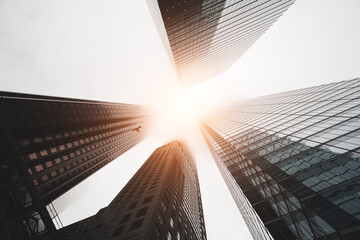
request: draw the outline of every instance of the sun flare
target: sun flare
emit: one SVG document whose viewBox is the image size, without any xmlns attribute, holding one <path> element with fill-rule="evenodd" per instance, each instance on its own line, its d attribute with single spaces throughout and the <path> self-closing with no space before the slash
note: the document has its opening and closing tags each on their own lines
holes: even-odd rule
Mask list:
<svg viewBox="0 0 360 240">
<path fill-rule="evenodd" d="M 180 98 L 177 102 L 175 107 L 174 105 L 175 111 L 176 111 L 181 115 L 185 116 L 183 117 L 188 117 L 194 114 L 194 107 L 189 100 L 190 99 L 183 98 Z"/>
<path fill-rule="evenodd" d="M 174 119 L 172 120 L 176 122 L 180 121 L 183 124 L 191 124 L 197 121 L 199 116 L 199 112 L 200 110 L 197 102 L 192 100 L 188 95 L 181 95 L 177 97 L 171 102 L 169 108 L 170 106 L 169 113 L 173 116 L 168 116 Z"/>
<path fill-rule="evenodd" d="M 154 119 L 154 133 L 162 135 L 161 137 L 168 139 L 180 138 L 184 137 L 188 137 L 192 135 L 194 131 L 197 131 L 199 122 L 206 112 L 206 108 L 203 103 L 199 101 L 200 97 L 196 94 L 189 91 L 185 91 L 177 94 L 173 94 L 167 101 L 160 101 L 154 109 L 155 118 Z"/>
</svg>

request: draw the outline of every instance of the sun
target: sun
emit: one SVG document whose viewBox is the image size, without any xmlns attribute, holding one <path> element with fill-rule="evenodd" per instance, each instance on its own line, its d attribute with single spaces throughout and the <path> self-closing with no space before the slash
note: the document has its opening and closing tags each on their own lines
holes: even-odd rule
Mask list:
<svg viewBox="0 0 360 240">
<path fill-rule="evenodd" d="M 194 114 L 194 105 L 192 105 L 189 99 L 184 98 L 180 98 L 177 103 L 174 107 L 179 114 L 179 115 L 183 115 L 185 117 L 192 116 L 190 115 Z"/>
<path fill-rule="evenodd" d="M 168 140 L 190 136 L 193 133 L 195 128 L 198 128 L 201 116 L 202 110 L 200 105 L 196 98 L 187 91 L 183 91 L 174 94 L 167 98 L 166 101 L 162 101 L 157 104 L 154 109 L 154 134 L 159 135 Z"/>
<path fill-rule="evenodd" d="M 174 121 L 180 121 L 185 124 L 194 123 L 198 120 L 200 110 L 197 102 L 192 99 L 189 95 L 185 93 L 178 96 L 174 98 L 172 102 L 169 110 L 170 110 Z"/>
<path fill-rule="evenodd" d="M 199 119 L 200 109 L 197 101 L 195 101 L 187 92 L 183 92 L 178 95 L 174 96 L 172 100 L 169 101 L 167 105 L 168 109 L 164 109 L 165 111 L 164 113 L 169 120 L 169 124 L 173 126 L 178 131 L 181 133 L 185 133 L 190 130 L 191 127 L 198 124 Z"/>
<path fill-rule="evenodd" d="M 219 106 L 218 100 L 216 97 L 218 88 L 214 87 L 204 87 L 204 83 L 199 85 L 186 89 L 176 87 L 172 88 L 172 91 L 164 91 L 162 96 L 162 94 L 154 96 L 155 102 L 151 104 L 152 120 L 151 134 L 150 132 L 149 135 L 153 136 L 157 139 L 161 139 L 162 144 L 167 142 L 165 141 L 171 141 L 177 139 L 181 140 L 184 139 L 194 138 L 202 137 L 199 126 L 200 122 L 216 113 Z"/>
</svg>

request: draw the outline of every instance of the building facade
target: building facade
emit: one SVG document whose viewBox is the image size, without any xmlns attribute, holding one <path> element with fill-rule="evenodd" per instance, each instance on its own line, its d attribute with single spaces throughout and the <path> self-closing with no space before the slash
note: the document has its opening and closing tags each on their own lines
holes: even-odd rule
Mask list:
<svg viewBox="0 0 360 240">
<path fill-rule="evenodd" d="M 0 223 L 0 233 L 7 239 L 30 239 L 53 232 L 57 226 L 53 225 L 52 220 L 56 220 L 56 212 L 51 204 L 52 201 L 113 160 L 142 140 L 147 127 L 148 118 L 143 107 L 134 105 L 34 95 L 0 92 L 0 118 L 1 122 L 0 153 L 0 176 L 0 188 L 1 192 L 0 203 L 1 218 Z"/>
<path fill-rule="evenodd" d="M 155 150 L 154 152 L 109 205 L 90 218 L 84 227 L 84 220 L 73 224 L 60 230 L 60 232 L 65 232 L 68 239 L 142 239 L 146 240 L 155 239 L 177 240 L 184 239 L 192 239 L 205 240 L 206 236 L 200 191 L 196 167 L 194 162 L 186 147 L 180 141 L 174 141 L 163 146 Z"/>
<path fill-rule="evenodd" d="M 357 239 L 360 233 L 360 78 L 271 95 L 248 100 L 223 110 L 214 117 L 203 122 L 201 128 L 221 172 L 254 238 L 261 239 Z"/>
<path fill-rule="evenodd" d="M 228 69 L 240 56 L 244 54 L 259 37 L 293 4 L 295 0 L 269 0 L 265 1 L 257 0 L 159 0 L 147 0 L 148 4 L 157 27 L 167 50 L 170 56 L 173 60 L 181 83 L 186 86 L 190 86 L 214 76 Z"/>
</svg>

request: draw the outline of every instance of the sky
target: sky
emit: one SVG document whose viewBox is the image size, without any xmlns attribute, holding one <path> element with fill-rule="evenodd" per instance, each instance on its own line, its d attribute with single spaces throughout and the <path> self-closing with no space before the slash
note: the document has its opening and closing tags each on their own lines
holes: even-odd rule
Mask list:
<svg viewBox="0 0 360 240">
<path fill-rule="evenodd" d="M 145 0 L 120 1 L 80 0 L 37 0 L 0 0 L 0 90 L 8 91 L 148 105 L 155 115 L 149 137 L 65 194 L 55 202 L 64 225 L 71 223 L 94 214 L 101 208 L 107 206 L 141 165 L 156 148 L 178 137 L 185 139 L 197 163 L 208 239 L 252 239 L 199 131 L 198 122 L 204 115 L 228 103 L 252 97 L 360 77 L 360 14 L 360 0 L 299 0 L 226 72 L 185 91 L 180 85 L 173 66 L 166 52 L 151 16 Z"/>
</svg>

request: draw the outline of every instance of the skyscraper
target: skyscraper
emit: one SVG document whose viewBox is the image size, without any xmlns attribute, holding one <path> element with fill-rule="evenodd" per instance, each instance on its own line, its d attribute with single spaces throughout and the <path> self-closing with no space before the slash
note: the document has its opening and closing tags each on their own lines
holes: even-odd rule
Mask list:
<svg viewBox="0 0 360 240">
<path fill-rule="evenodd" d="M 96 215 L 66 227 L 58 231 L 65 233 L 69 239 L 155 239 L 193 239 L 204 240 L 206 237 L 201 198 L 197 173 L 195 163 L 185 146 L 180 141 L 174 141 L 163 146 L 155 150 L 154 152 L 120 192 L 107 207 L 100 210 Z"/>
<path fill-rule="evenodd" d="M 26 239 L 55 231 L 52 219 L 56 216 L 50 203 L 58 197 L 141 141 L 147 126 L 147 116 L 143 107 L 134 105 L 64 98 L 0 92 L 0 119 L 1 123 L 0 140 L 1 163 L 0 173 L 1 177 L 0 182 L 0 209 L 1 213 L 0 226 L 0 234 L 7 239 Z M 50 204 L 48 208 L 50 215 L 45 207 Z"/>
<path fill-rule="evenodd" d="M 293 4 L 295 0 L 268 0 L 264 1 L 256 0 L 184 0 L 147 0 L 156 25 L 170 57 L 174 62 L 181 83 L 186 86 L 193 85 L 216 75 L 228 69 L 240 56 L 244 54 L 259 37 Z"/>
<path fill-rule="evenodd" d="M 360 86 L 360 79 L 345 81 L 265 96 L 245 101 L 222 111 L 212 118 L 202 123 L 202 130 L 218 166 L 252 234 L 255 239 L 327 239 L 357 239 L 360 234 Z"/>
</svg>

